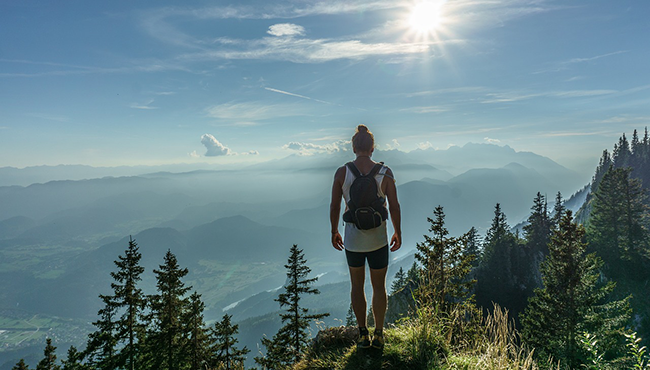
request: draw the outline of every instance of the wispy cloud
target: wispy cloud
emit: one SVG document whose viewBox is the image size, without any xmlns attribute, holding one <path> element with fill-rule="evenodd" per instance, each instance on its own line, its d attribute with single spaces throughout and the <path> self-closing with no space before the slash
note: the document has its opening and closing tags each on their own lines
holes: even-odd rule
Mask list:
<svg viewBox="0 0 650 370">
<path fill-rule="evenodd" d="M 296 97 L 304 99 L 318 102 L 326 104 L 334 104 L 329 102 L 317 99 L 312 98 L 305 96 L 276 89 L 267 87 L 264 87 L 265 90 L 282 94 Z"/>
<path fill-rule="evenodd" d="M 68 122 L 69 118 L 65 116 L 49 114 L 37 113 L 27 113 L 24 115 L 31 117 L 48 120 L 52 121 L 63 122 Z"/>
<path fill-rule="evenodd" d="M 400 109 L 400 111 L 421 114 L 436 113 L 440 113 L 449 111 L 449 107 L 435 106 L 420 106 L 416 107 L 413 107 Z"/>
<path fill-rule="evenodd" d="M 136 109 L 147 110 L 154 110 L 159 108 L 160 107 L 151 106 L 151 105 L 154 101 L 154 99 L 150 99 L 145 103 L 144 104 L 138 103 L 132 103 L 130 106 L 130 108 Z"/>
<path fill-rule="evenodd" d="M 551 72 L 557 72 L 569 69 L 571 65 L 579 64 L 593 61 L 608 57 L 626 53 L 630 50 L 620 50 L 618 51 L 612 52 L 589 57 L 581 57 L 573 58 L 566 60 L 554 63 L 552 63 L 550 67 L 545 68 L 532 73 L 534 74 L 539 74 Z"/>
<path fill-rule="evenodd" d="M 205 109 L 208 116 L 216 119 L 227 120 L 252 124 L 256 121 L 284 117 L 298 116 L 307 114 L 304 108 L 297 105 L 289 104 L 267 104 L 256 102 L 244 102 L 240 103 L 230 102 L 211 106 Z"/>
<path fill-rule="evenodd" d="M 488 137 L 486 137 L 485 136 L 484 141 L 491 144 L 497 144 L 501 142 L 501 140 Z"/>
<path fill-rule="evenodd" d="M 321 39 L 292 38 L 266 37 L 258 40 L 246 40 L 226 39 L 222 38 L 214 41 L 222 45 L 214 50 L 183 54 L 175 60 L 182 62 L 194 62 L 224 60 L 277 60 L 298 63 L 320 63 L 343 59 L 359 60 L 374 56 L 419 54 L 429 51 L 434 42 L 424 43 L 367 43 L 360 40 L 343 40 Z"/>
<path fill-rule="evenodd" d="M 520 92 L 518 91 L 493 93 L 487 94 L 487 97 L 480 102 L 486 104 L 503 103 L 514 102 L 536 98 L 544 97 L 551 98 L 573 98 L 594 97 L 606 95 L 610 95 L 618 93 L 618 90 L 596 89 L 594 90 L 578 90 L 556 91 L 533 93 Z"/>
</svg>

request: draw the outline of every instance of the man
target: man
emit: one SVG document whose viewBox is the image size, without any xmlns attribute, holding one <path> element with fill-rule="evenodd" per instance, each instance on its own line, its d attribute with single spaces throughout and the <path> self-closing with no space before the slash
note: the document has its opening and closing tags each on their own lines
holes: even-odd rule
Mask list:
<svg viewBox="0 0 650 370">
<path fill-rule="evenodd" d="M 401 247 L 401 215 L 393 173 L 389 168 L 371 160 L 374 149 L 374 136 L 365 125 L 359 125 L 352 139 L 352 146 L 356 157 L 354 161 L 337 169 L 334 179 L 330 209 L 331 241 L 334 248 L 340 251 L 345 250 L 351 278 L 351 304 L 358 322 L 360 336 L 357 346 L 363 349 L 372 347 L 379 349 L 384 347 L 383 330 L 384 320 L 387 306 L 386 275 L 389 257 L 389 246 L 392 253 Z M 344 215 L 345 227 L 344 240 L 338 230 L 341 208 L 341 197 L 345 199 L 346 211 L 350 211 L 351 200 L 350 189 L 356 178 L 355 173 L 362 175 L 369 175 L 371 171 L 375 172 L 376 187 L 382 208 L 376 213 L 390 214 L 394 232 L 388 244 L 386 221 L 385 217 L 380 217 L 378 226 L 367 229 L 359 227 L 359 221 L 349 214 Z M 366 260 L 369 266 L 371 283 L 373 290 L 372 303 L 375 325 L 372 341 L 371 342 L 366 322 L 366 299 L 364 289 Z M 389 205 L 388 212 L 384 211 L 386 199 Z"/>
</svg>

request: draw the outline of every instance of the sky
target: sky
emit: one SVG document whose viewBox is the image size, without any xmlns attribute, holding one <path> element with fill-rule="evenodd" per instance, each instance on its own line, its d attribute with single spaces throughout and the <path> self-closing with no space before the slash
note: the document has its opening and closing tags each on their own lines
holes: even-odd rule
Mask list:
<svg viewBox="0 0 650 370">
<path fill-rule="evenodd" d="M 295 154 L 329 153 L 347 146 L 357 124 L 364 123 L 375 133 L 378 149 L 415 150 L 419 148 L 443 149 L 472 142 L 502 145 L 547 156 L 571 169 L 592 171 L 603 149 L 610 149 L 621 134 L 644 129 L 650 122 L 650 2 L 646 0 L 429 0 L 160 1 L 53 1 L 7 0 L 0 2 L 0 166 L 22 167 L 39 165 L 80 164 L 102 166 L 207 163 L 218 165 L 259 162 Z"/>
</svg>

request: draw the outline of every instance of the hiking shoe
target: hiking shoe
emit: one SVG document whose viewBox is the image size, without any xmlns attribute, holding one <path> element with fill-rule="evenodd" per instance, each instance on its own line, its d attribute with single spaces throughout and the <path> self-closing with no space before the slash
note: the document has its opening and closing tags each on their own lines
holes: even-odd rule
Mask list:
<svg viewBox="0 0 650 370">
<path fill-rule="evenodd" d="M 383 334 L 375 334 L 373 337 L 372 343 L 371 346 L 376 349 L 383 349 L 384 345 L 384 341 Z"/>
<path fill-rule="evenodd" d="M 367 349 L 371 347 L 371 344 L 370 339 L 368 334 L 364 334 L 366 335 L 360 335 L 359 339 L 357 342 L 357 348 L 362 349 Z"/>
</svg>

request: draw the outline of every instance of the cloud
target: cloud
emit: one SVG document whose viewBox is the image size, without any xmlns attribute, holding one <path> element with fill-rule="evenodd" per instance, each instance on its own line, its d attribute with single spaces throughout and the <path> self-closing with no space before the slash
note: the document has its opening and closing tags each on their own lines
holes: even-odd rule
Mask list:
<svg viewBox="0 0 650 370">
<path fill-rule="evenodd" d="M 433 146 L 429 141 L 424 142 L 418 143 L 418 148 L 422 150 L 426 150 L 434 147 Z"/>
<path fill-rule="evenodd" d="M 334 104 L 329 102 L 317 99 L 316 99 L 301 95 L 280 90 L 272 88 L 266 87 L 264 87 L 265 90 L 282 94 L 296 97 L 308 100 L 316 101 L 321 103 L 328 104 Z"/>
<path fill-rule="evenodd" d="M 158 107 L 153 106 L 149 105 L 152 104 L 154 101 L 154 99 L 150 99 L 150 100 L 143 104 L 136 103 L 132 103 L 129 108 L 146 110 L 151 110 L 158 109 Z"/>
<path fill-rule="evenodd" d="M 190 153 L 189 154 L 190 157 L 195 158 L 199 158 L 200 156 L 196 151 L 196 150 Z"/>
<path fill-rule="evenodd" d="M 256 124 L 255 121 L 275 118 L 305 115 L 307 114 L 304 108 L 297 105 L 289 104 L 267 104 L 255 102 L 248 102 L 238 103 L 233 102 L 210 106 L 205 109 L 208 116 L 213 118 L 225 120 L 236 120 L 240 125 L 244 125 L 248 126 Z"/>
<path fill-rule="evenodd" d="M 397 139 L 392 139 L 391 143 L 385 145 L 386 149 L 386 150 L 390 150 L 397 149 L 401 146 Z"/>
<path fill-rule="evenodd" d="M 485 137 L 484 140 L 489 143 L 492 144 L 496 144 L 502 142 L 498 139 L 491 138 L 489 137 Z"/>
<path fill-rule="evenodd" d="M 351 142 L 348 140 L 339 140 L 330 144 L 321 145 L 311 143 L 295 142 L 290 142 L 281 147 L 284 149 L 298 152 L 298 154 L 307 156 L 312 155 L 319 153 L 327 153 L 329 154 L 342 151 L 348 151 Z"/>
<path fill-rule="evenodd" d="M 415 113 L 419 114 L 436 113 L 440 113 L 448 111 L 449 109 L 445 107 L 439 106 L 420 106 L 416 107 L 413 107 L 400 109 L 400 111 Z"/>
<path fill-rule="evenodd" d="M 259 152 L 256 150 L 252 150 L 247 152 L 241 153 L 241 155 L 259 155 Z"/>
<path fill-rule="evenodd" d="M 233 155 L 234 154 L 229 148 L 225 146 L 216 139 L 213 135 L 209 134 L 205 134 L 201 136 L 201 143 L 206 147 L 206 151 L 205 156 L 212 157 L 216 156 L 220 156 Z"/>
<path fill-rule="evenodd" d="M 267 33 L 271 35 L 280 37 L 281 36 L 289 36 L 304 35 L 305 31 L 304 27 L 295 24 L 287 23 L 283 23 L 281 24 L 276 24 L 269 27 Z"/>
<path fill-rule="evenodd" d="M 298 63 L 321 63 L 341 59 L 360 60 L 374 56 L 405 55 L 418 55 L 430 51 L 432 46 L 443 42 L 412 43 L 404 42 L 394 42 L 374 43 L 357 40 L 309 39 L 303 38 L 299 39 L 291 38 L 268 37 L 257 40 L 246 40 L 219 38 L 214 42 L 221 45 L 213 49 L 199 52 L 183 54 L 176 59 L 182 62 L 194 62 L 224 60 L 277 60 Z"/>
</svg>

